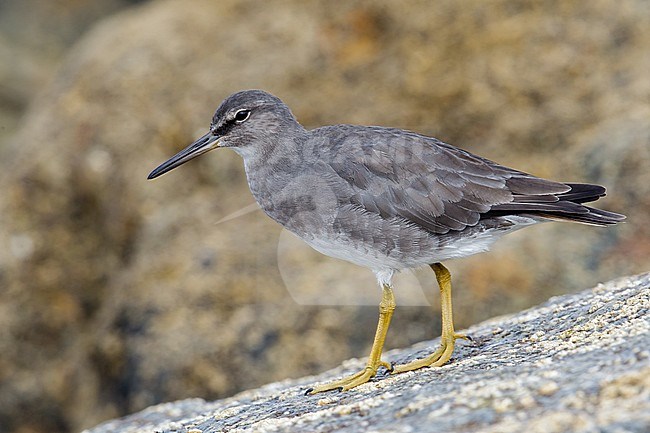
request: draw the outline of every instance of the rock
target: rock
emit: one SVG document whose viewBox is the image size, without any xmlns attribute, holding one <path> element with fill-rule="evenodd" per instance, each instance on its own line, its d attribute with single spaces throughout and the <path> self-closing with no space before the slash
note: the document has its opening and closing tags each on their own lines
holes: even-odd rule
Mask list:
<svg viewBox="0 0 650 433">
<path fill-rule="evenodd" d="M 382 377 L 346 393 L 333 392 L 304 397 L 305 388 L 317 382 L 327 381 L 363 368 L 363 360 L 352 359 L 341 367 L 321 375 L 274 383 L 221 400 L 210 402 L 192 399 L 157 405 L 125 418 L 104 423 L 83 433 L 216 432 L 360 432 L 510 432 L 547 433 L 575 431 L 620 432 L 646 432 L 650 430 L 650 273 L 616 280 L 576 294 L 552 298 L 544 304 L 513 315 L 496 318 L 471 327 L 466 332 L 474 338 L 472 344 L 460 344 L 450 363 L 442 367 Z M 438 344 L 436 339 L 410 348 L 390 351 L 384 358 L 400 363 L 427 354 Z"/>
<path fill-rule="evenodd" d="M 0 150 L 18 125 L 19 119 L 30 102 L 52 77 L 53 70 L 58 67 L 65 52 L 94 22 L 132 3 L 130 0 L 63 0 L 55 4 L 47 0 L 3 0 L 0 6 Z"/>
<path fill-rule="evenodd" d="M 222 222 L 225 217 L 252 204 L 239 157 L 227 151 L 215 152 L 153 182 L 145 181 L 149 170 L 205 131 L 217 103 L 231 92 L 245 88 L 264 88 L 282 97 L 307 127 L 342 122 L 396 126 L 428 133 L 534 174 L 567 180 L 605 182 L 616 201 L 602 206 L 634 216 L 624 225 L 606 229 L 556 224 L 528 229 L 503 240 L 491 253 L 448 264 L 454 274 L 456 322 L 462 327 L 611 277 L 647 271 L 650 266 L 643 241 L 650 226 L 641 175 L 650 162 L 643 150 L 650 33 L 646 1 L 566 3 L 540 8 L 533 3 L 441 1 L 432 8 L 421 3 L 282 0 L 265 2 L 152 0 L 95 23 L 70 49 L 55 74 L 48 70 L 49 84 L 30 105 L 15 134 L 0 148 L 0 424 L 9 431 L 57 432 L 74 431 L 160 402 L 188 397 L 219 398 L 272 381 L 311 374 L 338 365 L 343 358 L 366 355 L 376 320 L 376 283 L 354 283 L 342 305 L 332 305 L 330 293 L 365 271 L 315 254 L 298 254 L 290 268 L 279 269 L 282 236 L 279 227 L 258 211 Z M 438 305 L 431 272 L 415 276 L 425 294 L 408 303 L 400 287 L 396 291 L 398 305 L 387 347 L 403 347 L 439 332 L 438 314 L 424 304 Z M 610 155 L 624 155 L 639 165 L 578 173 L 582 166 L 601 164 Z M 622 153 L 610 142 L 616 130 L 635 134 Z M 105 0 L 116 8 L 129 2 Z M 32 81 L 26 80 L 18 88 L 30 90 Z M 605 134 L 606 144 L 588 132 Z M 316 296 L 301 302 L 303 293 Z"/>
</svg>

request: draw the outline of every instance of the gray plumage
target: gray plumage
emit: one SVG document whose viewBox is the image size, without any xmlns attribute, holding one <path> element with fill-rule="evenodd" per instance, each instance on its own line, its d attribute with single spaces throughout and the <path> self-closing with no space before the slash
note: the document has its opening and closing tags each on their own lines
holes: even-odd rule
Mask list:
<svg viewBox="0 0 650 433">
<path fill-rule="evenodd" d="M 345 125 L 338 125 L 306 130 L 296 120 L 287 106 L 274 96 L 259 90 L 238 92 L 225 100 L 215 113 L 209 133 L 152 172 L 148 178 L 157 177 L 192 158 L 216 147 L 231 147 L 243 157 L 250 189 L 260 206 L 269 216 L 323 253 L 359 264 L 380 272 L 415 267 L 484 251 L 501 235 L 528 225 L 549 220 L 563 220 L 603 226 L 619 223 L 625 216 L 583 205 L 605 195 L 605 188 L 598 185 L 557 182 L 543 179 L 501 165 L 430 137 L 394 128 Z"/>
<path fill-rule="evenodd" d="M 215 113 L 208 133 L 154 170 L 148 177 L 154 178 L 214 148 L 230 147 L 242 156 L 250 190 L 264 212 L 322 253 L 367 267 L 374 271 L 382 291 L 377 329 L 366 367 L 358 373 L 306 390 L 307 395 L 334 390 L 348 390 L 369 381 L 383 367 L 395 373 L 442 365 L 451 359 L 456 339 L 468 337 L 455 332 L 453 327 L 450 272 L 439 262 L 451 258 L 462 257 L 487 250 L 492 242 L 508 232 L 543 221 L 564 220 L 604 226 L 620 222 L 624 216 L 583 205 L 604 195 L 606 189 L 597 185 L 553 182 L 505 167 L 435 139 L 399 129 L 346 125 L 329 126 L 308 131 L 298 123 L 287 106 L 274 96 L 262 91 L 255 90 L 236 93 L 225 100 Z M 431 265 L 440 288 L 442 331 L 440 346 L 429 356 L 396 366 L 381 359 L 384 343 L 395 305 L 391 280 L 395 270 Z"/>
</svg>

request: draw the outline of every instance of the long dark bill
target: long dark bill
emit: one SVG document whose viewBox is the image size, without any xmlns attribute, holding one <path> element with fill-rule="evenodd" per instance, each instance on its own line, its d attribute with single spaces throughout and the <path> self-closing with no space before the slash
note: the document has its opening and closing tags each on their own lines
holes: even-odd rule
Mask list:
<svg viewBox="0 0 650 433">
<path fill-rule="evenodd" d="M 169 159 L 157 167 L 148 175 L 147 179 L 153 179 L 179 166 L 192 159 L 218 147 L 218 140 L 220 137 L 209 132 Z"/>
</svg>

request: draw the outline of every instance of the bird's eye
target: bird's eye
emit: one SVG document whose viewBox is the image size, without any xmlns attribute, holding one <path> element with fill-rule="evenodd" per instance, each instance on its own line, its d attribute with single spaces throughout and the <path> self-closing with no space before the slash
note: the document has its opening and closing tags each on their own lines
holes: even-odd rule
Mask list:
<svg viewBox="0 0 650 433">
<path fill-rule="evenodd" d="M 243 110 L 240 110 L 235 113 L 234 120 L 239 123 L 241 123 L 247 120 L 250 115 L 250 110 L 245 109 L 241 109 Z"/>
</svg>

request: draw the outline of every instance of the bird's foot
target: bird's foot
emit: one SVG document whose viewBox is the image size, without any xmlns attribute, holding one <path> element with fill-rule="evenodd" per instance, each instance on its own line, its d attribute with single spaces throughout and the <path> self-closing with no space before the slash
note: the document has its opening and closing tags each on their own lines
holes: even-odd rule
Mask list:
<svg viewBox="0 0 650 433">
<path fill-rule="evenodd" d="M 424 358 L 415 360 L 408 363 L 395 366 L 392 372 L 393 374 L 405 372 L 427 367 L 436 367 L 441 366 L 447 362 L 450 359 L 454 349 L 456 339 L 462 339 L 471 340 L 471 338 L 463 334 L 453 333 L 449 335 L 443 335 L 440 347 L 432 354 Z"/>
<path fill-rule="evenodd" d="M 312 395 L 323 392 L 334 390 L 345 391 L 370 381 L 370 379 L 376 375 L 379 367 L 384 367 L 389 371 L 393 371 L 393 365 L 387 362 L 381 360 L 375 363 L 369 363 L 362 371 L 335 381 L 327 383 L 308 389 L 305 393 L 305 395 Z"/>
</svg>

